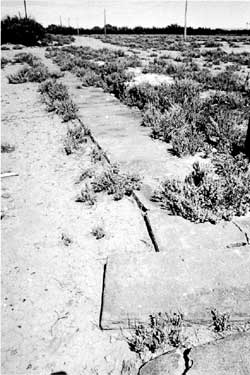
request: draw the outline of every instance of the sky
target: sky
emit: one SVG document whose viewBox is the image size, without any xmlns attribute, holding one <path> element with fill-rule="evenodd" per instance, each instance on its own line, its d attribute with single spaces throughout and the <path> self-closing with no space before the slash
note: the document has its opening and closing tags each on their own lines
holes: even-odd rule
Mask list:
<svg viewBox="0 0 250 375">
<path fill-rule="evenodd" d="M 175 23 L 183 26 L 184 18 L 184 8 L 185 0 L 77 0 L 26 0 L 28 14 L 44 25 L 60 23 L 60 15 L 64 25 L 84 27 L 103 26 L 103 13 L 105 7 L 107 16 L 107 23 L 118 26 L 127 26 L 131 27 L 138 26 L 158 26 L 160 27 Z M 188 0 L 188 25 L 193 27 L 230 28 L 250 28 L 250 0 Z M 24 15 L 24 0 L 1 0 L 1 7 L 2 16 L 19 14 Z"/>
</svg>

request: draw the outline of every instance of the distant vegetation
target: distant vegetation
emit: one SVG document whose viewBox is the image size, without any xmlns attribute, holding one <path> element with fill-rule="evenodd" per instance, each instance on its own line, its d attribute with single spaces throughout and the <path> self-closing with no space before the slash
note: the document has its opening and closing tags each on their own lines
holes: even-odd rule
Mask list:
<svg viewBox="0 0 250 375">
<path fill-rule="evenodd" d="M 133 28 L 125 27 L 127 26 L 121 27 L 113 26 L 107 23 L 106 28 L 107 34 L 168 34 L 172 34 L 183 35 L 183 27 L 176 24 L 169 25 L 165 27 L 144 27 L 138 26 Z M 187 31 L 189 35 L 246 35 L 250 35 L 250 30 L 246 29 L 236 30 L 233 29 L 231 30 L 204 28 L 196 28 L 188 27 Z M 60 26 L 52 24 L 47 27 L 47 32 L 53 34 L 75 35 L 78 33 L 78 29 L 71 27 Z M 103 34 L 105 30 L 101 27 L 96 26 L 92 28 L 79 28 L 79 35 L 90 34 Z"/>
<path fill-rule="evenodd" d="M 50 34 L 42 25 L 31 18 L 22 18 L 17 16 L 11 17 L 8 16 L 1 21 L 1 28 L 2 44 L 9 43 L 17 45 L 34 46 L 35 45 L 45 45 L 54 44 L 60 46 L 60 45 L 69 44 L 74 41 L 73 37 L 69 35 L 54 35 L 57 34 L 65 34 L 63 33 L 54 33 Z M 4 46 L 0 49 L 6 50 L 9 48 Z M 71 33 L 65 33 L 68 34 L 73 34 Z M 21 49 L 22 47 L 18 47 Z"/>
<path fill-rule="evenodd" d="M 43 39 L 45 34 L 45 30 L 44 27 L 33 19 L 29 18 L 21 18 L 17 16 L 11 17 L 8 16 L 1 21 L 1 30 L 2 44 L 6 43 L 21 44 L 28 46 L 36 45 L 39 41 Z"/>
<path fill-rule="evenodd" d="M 52 24 L 45 28 L 42 25 L 31 18 L 24 18 L 16 16 L 12 17 L 8 16 L 1 21 L 2 39 L 2 44 L 8 43 L 21 44 L 27 46 L 37 45 L 39 42 L 46 45 L 53 42 L 59 42 L 59 45 L 67 44 L 73 41 L 70 37 L 66 40 L 58 40 L 52 35 L 60 35 L 69 36 L 75 35 L 104 34 L 104 28 L 96 26 L 92 28 L 78 28 L 61 26 Z M 109 24 L 106 27 L 107 34 L 127 34 L 131 35 L 140 34 L 168 34 L 183 35 L 183 27 L 176 24 L 169 25 L 161 28 L 157 27 L 147 28 L 139 26 L 133 28 L 113 26 Z M 189 35 L 250 35 L 250 30 L 245 29 L 239 30 L 228 30 L 204 28 L 195 28 L 189 27 L 187 31 Z"/>
</svg>

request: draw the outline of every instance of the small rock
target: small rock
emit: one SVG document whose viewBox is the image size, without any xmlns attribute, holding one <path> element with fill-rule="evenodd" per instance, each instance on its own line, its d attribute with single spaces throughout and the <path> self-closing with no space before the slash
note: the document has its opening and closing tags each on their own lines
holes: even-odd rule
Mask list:
<svg viewBox="0 0 250 375">
<path fill-rule="evenodd" d="M 10 194 L 8 193 L 4 193 L 0 196 L 2 196 L 2 198 L 6 199 L 10 198 Z"/>
</svg>

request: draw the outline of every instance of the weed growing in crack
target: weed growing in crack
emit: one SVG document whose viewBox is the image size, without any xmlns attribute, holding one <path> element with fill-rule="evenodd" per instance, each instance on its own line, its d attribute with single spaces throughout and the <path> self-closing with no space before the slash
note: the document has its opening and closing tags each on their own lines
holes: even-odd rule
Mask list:
<svg viewBox="0 0 250 375">
<path fill-rule="evenodd" d="M 63 233 L 61 235 L 61 240 L 62 240 L 64 245 L 68 247 L 69 246 L 74 242 L 72 240 L 67 234 Z"/>
<path fill-rule="evenodd" d="M 93 206 L 96 202 L 96 197 L 92 190 L 85 184 L 85 185 L 84 189 L 83 187 L 79 195 L 78 194 L 75 200 L 77 202 L 85 203 L 90 206 Z"/>
<path fill-rule="evenodd" d="M 150 315 L 148 324 L 136 324 L 135 327 L 134 332 L 127 340 L 130 350 L 136 352 L 141 359 L 148 351 L 153 354 L 159 351 L 163 351 L 170 346 L 174 347 L 178 347 L 183 346 L 182 328 L 183 320 L 183 315 L 180 313 L 175 313 L 172 315 L 165 313 L 157 313 L 159 314 Z"/>
<path fill-rule="evenodd" d="M 79 183 L 87 179 L 88 177 L 89 179 L 92 178 L 94 175 L 94 170 L 92 168 L 88 168 L 82 172 L 81 173 L 77 181 L 75 182 L 78 183 Z"/>
<path fill-rule="evenodd" d="M 102 150 L 95 146 L 94 149 L 93 147 L 90 153 L 90 157 L 92 162 L 95 163 L 103 161 L 105 157 L 105 153 Z"/>
<path fill-rule="evenodd" d="M 140 190 L 141 185 L 141 181 L 139 176 L 135 174 L 121 173 L 117 165 L 114 164 L 110 166 L 100 174 L 95 176 L 91 184 L 94 192 L 98 193 L 104 191 L 108 194 L 113 196 L 114 200 L 118 200 L 122 199 L 125 195 L 130 196 L 134 190 Z"/>
<path fill-rule="evenodd" d="M 69 155 L 78 150 L 81 149 L 82 145 L 86 143 L 87 139 L 85 135 L 85 131 L 83 127 L 79 124 L 80 125 L 73 124 L 73 127 L 69 127 L 67 131 L 66 138 L 64 142 L 64 149 L 67 155 Z"/>
<path fill-rule="evenodd" d="M 230 329 L 230 325 L 229 321 L 230 319 L 230 315 L 227 313 L 221 313 L 216 310 L 217 309 L 212 309 L 214 310 L 211 310 L 212 319 L 212 323 L 214 331 L 218 333 L 221 332 L 223 332 Z"/>
<path fill-rule="evenodd" d="M 105 232 L 103 228 L 104 227 L 98 226 L 97 226 L 93 228 L 91 232 L 92 235 L 98 240 L 104 237 L 105 237 Z"/>
</svg>

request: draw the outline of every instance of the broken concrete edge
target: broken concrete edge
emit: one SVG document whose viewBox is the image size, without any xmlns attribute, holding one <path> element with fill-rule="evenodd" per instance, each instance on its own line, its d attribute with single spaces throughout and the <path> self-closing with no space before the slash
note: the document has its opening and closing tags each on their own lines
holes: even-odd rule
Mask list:
<svg viewBox="0 0 250 375">
<path fill-rule="evenodd" d="M 156 252 L 159 252 L 160 250 L 155 237 L 151 224 L 147 215 L 148 210 L 136 193 L 137 192 L 133 191 L 132 196 L 137 205 L 141 212 L 144 220 L 149 237 Z M 102 152 L 105 159 L 108 164 L 111 165 L 111 162 L 107 155 L 103 150 L 102 148 L 93 135 L 90 129 L 86 127 L 82 121 L 78 116 L 77 119 L 79 122 L 81 126 L 88 134 L 91 140 L 97 147 Z"/>
<path fill-rule="evenodd" d="M 172 364 L 171 360 L 172 358 L 172 361 L 177 360 L 176 361 L 173 366 L 174 368 L 174 374 L 177 374 L 177 370 L 179 375 L 185 375 L 192 366 L 193 362 L 189 359 L 189 355 L 192 349 L 191 347 L 189 348 L 178 348 L 165 352 L 150 360 L 146 362 L 141 365 L 138 371 L 138 375 L 143 375 L 142 372 L 144 372 L 145 368 L 146 368 L 152 365 L 157 361 L 163 357 L 168 356 L 169 358 L 170 367 L 172 367 L 171 364 Z M 169 374 L 169 370 L 167 373 Z"/>
<path fill-rule="evenodd" d="M 124 320 L 116 321 L 115 320 L 109 321 L 106 320 L 104 325 L 101 323 L 102 321 L 102 315 L 100 315 L 100 321 L 100 325 L 99 326 L 101 330 L 109 331 L 126 330 L 133 330 L 139 325 L 146 325 L 149 323 L 149 319 L 150 313 L 149 315 L 145 315 L 145 319 L 128 318 L 127 322 L 128 322 L 126 326 L 124 324 Z M 188 327 L 195 326 L 203 326 L 210 327 L 211 325 L 211 319 L 195 319 L 197 320 L 183 318 L 183 324 Z M 242 323 L 246 323 L 250 322 L 250 315 L 241 318 L 237 317 L 232 317 L 229 322 L 235 325 L 241 325 Z M 164 313 L 167 311 L 159 311 L 159 312 Z"/>
<path fill-rule="evenodd" d="M 105 331 L 129 330 L 133 330 L 139 325 L 147 325 L 149 322 L 150 313 L 146 314 L 139 319 L 135 317 L 129 316 L 127 318 L 127 322 L 128 323 L 124 324 L 124 319 L 120 320 L 111 320 L 103 319 L 104 309 L 104 304 L 106 281 L 106 276 L 109 257 L 106 257 L 106 261 L 103 267 L 102 289 L 101 294 L 101 298 L 99 318 L 99 326 L 100 330 Z M 183 316 L 183 322 L 187 327 L 192 326 L 198 326 L 202 325 L 208 327 L 212 325 L 212 319 L 188 319 Z M 236 325 L 241 325 L 242 323 L 246 323 L 250 322 L 250 311 L 249 315 L 239 316 L 234 316 L 230 317 L 230 322 Z M 158 313 L 169 313 L 173 311 L 158 311 Z M 153 315 L 155 312 L 152 311 Z"/>
<path fill-rule="evenodd" d="M 221 346 L 225 348 L 226 354 L 230 346 L 230 342 L 234 353 L 240 350 L 233 342 L 243 342 L 243 345 L 246 349 L 247 355 L 249 352 L 249 347 L 250 332 L 241 332 L 232 334 L 226 337 L 222 337 L 204 344 L 181 348 L 174 349 L 163 353 L 142 364 L 138 371 L 138 375 L 148 375 L 152 373 L 160 375 L 166 374 L 185 375 L 190 369 L 194 368 L 194 374 L 201 374 L 202 368 L 198 367 L 203 365 L 199 363 L 201 354 L 206 357 L 206 352 L 208 353 L 215 348 L 215 351 L 221 359 L 221 363 L 227 364 L 225 368 L 218 368 L 220 374 L 228 373 L 229 365 L 228 361 L 225 361 L 225 353 L 221 352 Z M 244 358 L 240 353 L 240 360 L 245 360 L 249 365 L 249 356 Z M 239 364 L 239 360 L 235 361 L 232 361 L 231 365 Z M 250 367 L 246 368 L 243 363 L 243 370 L 249 370 Z M 244 345 L 244 341 L 248 343 L 246 347 Z M 216 370 L 212 363 L 213 371 Z M 210 362 L 206 365 L 211 366 Z M 230 353 L 228 359 L 230 360 Z M 233 372 L 235 369 L 233 366 Z"/>
<path fill-rule="evenodd" d="M 101 298 L 100 310 L 99 319 L 99 328 L 102 330 L 104 330 L 102 326 L 102 319 L 104 303 L 104 296 L 105 286 L 106 272 L 107 264 L 107 260 L 106 258 L 106 263 L 104 264 L 103 271 L 102 287 Z"/>
</svg>

